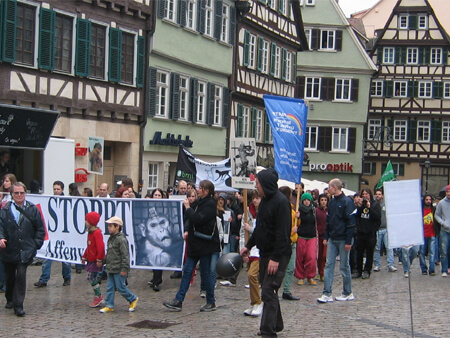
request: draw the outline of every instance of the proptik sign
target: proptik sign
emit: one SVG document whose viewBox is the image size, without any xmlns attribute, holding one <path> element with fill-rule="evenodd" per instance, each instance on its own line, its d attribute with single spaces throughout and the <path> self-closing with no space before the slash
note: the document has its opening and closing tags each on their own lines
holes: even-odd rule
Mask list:
<svg viewBox="0 0 450 338">
<path fill-rule="evenodd" d="M 353 172 L 353 167 L 354 166 L 349 163 L 332 164 L 320 163 L 310 163 L 309 168 L 310 171 L 319 171 L 340 172 Z"/>
</svg>

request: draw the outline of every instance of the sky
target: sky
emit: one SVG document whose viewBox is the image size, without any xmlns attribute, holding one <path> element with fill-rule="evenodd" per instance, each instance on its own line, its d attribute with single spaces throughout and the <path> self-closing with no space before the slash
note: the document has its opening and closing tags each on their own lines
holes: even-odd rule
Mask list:
<svg viewBox="0 0 450 338">
<path fill-rule="evenodd" d="M 376 2 L 377 4 L 378 0 L 339 0 L 339 4 L 341 8 L 344 12 L 346 16 L 347 17 L 348 17 L 352 14 L 361 10 L 366 9 L 372 7 Z"/>
</svg>

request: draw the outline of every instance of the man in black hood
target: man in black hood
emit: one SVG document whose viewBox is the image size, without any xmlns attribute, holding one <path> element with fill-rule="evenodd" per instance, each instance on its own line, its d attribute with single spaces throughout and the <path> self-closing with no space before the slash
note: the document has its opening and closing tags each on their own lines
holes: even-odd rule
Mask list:
<svg viewBox="0 0 450 338">
<path fill-rule="evenodd" d="M 287 197 L 282 194 L 278 189 L 277 183 L 278 179 L 278 173 L 272 169 L 268 169 L 260 172 L 256 175 L 256 188 L 262 199 L 259 209 L 258 216 L 257 226 L 251 237 L 244 248 L 240 252 L 244 259 L 248 257 L 249 250 L 256 245 L 260 251 L 260 266 L 259 270 L 261 285 L 261 298 L 264 304 L 260 327 L 261 335 L 267 337 L 276 337 L 278 332 L 282 331 L 284 326 L 279 303 L 278 294 L 278 290 L 282 283 L 291 254 L 291 242 L 290 238 L 291 230 L 291 207 Z"/>
</svg>

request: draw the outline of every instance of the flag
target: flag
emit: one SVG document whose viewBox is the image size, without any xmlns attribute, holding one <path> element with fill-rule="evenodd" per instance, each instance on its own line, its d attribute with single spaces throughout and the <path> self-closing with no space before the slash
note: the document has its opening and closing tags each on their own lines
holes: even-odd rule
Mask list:
<svg viewBox="0 0 450 338">
<path fill-rule="evenodd" d="M 300 183 L 301 181 L 305 140 L 308 108 L 304 100 L 278 96 L 264 95 L 263 97 L 268 118 L 271 127 L 274 143 L 275 165 L 275 170 L 279 173 L 279 178 L 296 183 Z"/>
<path fill-rule="evenodd" d="M 397 180 L 396 179 L 396 177 L 391 161 L 389 160 L 387 164 L 386 168 L 379 181 L 375 188 L 376 189 L 382 188 L 384 182 L 393 181 Z"/>
</svg>

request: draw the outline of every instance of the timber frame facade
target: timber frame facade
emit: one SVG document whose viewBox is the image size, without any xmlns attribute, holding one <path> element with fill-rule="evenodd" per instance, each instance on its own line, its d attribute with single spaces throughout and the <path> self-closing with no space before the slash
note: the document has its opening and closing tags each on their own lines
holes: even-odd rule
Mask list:
<svg viewBox="0 0 450 338">
<path fill-rule="evenodd" d="M 247 13 L 238 13 L 236 33 L 237 34 L 234 55 L 234 68 L 231 80 L 231 121 L 229 131 L 230 137 L 256 138 L 258 165 L 266 167 L 274 167 L 273 141 L 269 123 L 265 111 L 263 99 L 264 94 L 294 97 L 296 76 L 297 52 L 303 50 L 307 44 L 302 21 L 299 1 L 273 0 L 253 0 L 247 2 L 251 4 L 251 10 Z"/>
<path fill-rule="evenodd" d="M 437 194 L 442 186 L 448 185 L 450 162 L 450 68 L 448 64 L 448 56 L 450 44 L 449 38 L 428 1 L 424 0 L 418 5 L 418 1 L 400 0 L 396 5 L 384 29 L 379 36 L 370 54 L 380 69 L 372 81 L 368 118 L 365 139 L 364 164 L 364 176 L 368 181 L 370 186 L 374 186 L 383 172 L 388 160 L 392 162 L 398 179 L 422 178 L 422 191 Z"/>
</svg>

